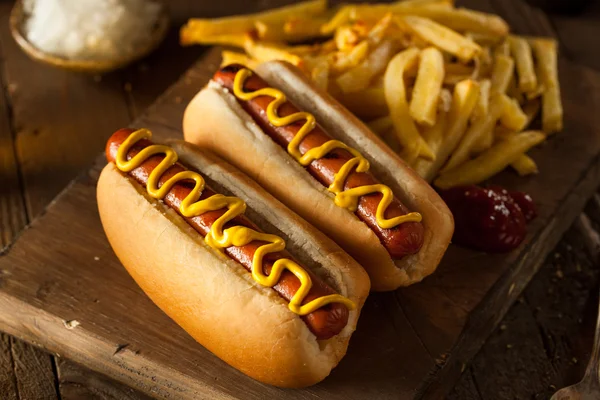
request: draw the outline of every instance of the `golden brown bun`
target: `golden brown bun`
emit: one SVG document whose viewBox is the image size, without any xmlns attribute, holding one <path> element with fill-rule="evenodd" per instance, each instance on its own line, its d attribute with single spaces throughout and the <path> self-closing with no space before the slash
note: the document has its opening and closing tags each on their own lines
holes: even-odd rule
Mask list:
<svg viewBox="0 0 600 400">
<path fill-rule="evenodd" d="M 313 87 L 308 79 L 294 67 L 284 62 L 270 62 L 261 65 L 257 71 L 269 84 L 280 89 L 301 109 L 313 113 L 321 125 L 332 136 L 359 150 L 371 162 L 371 171 L 397 195 L 409 208 L 422 214 L 425 231 L 424 244 L 419 253 L 394 262 L 373 231 L 352 213 L 335 205 L 332 194 L 266 134 L 259 127 L 238 103 L 234 96 L 214 82 L 210 82 L 189 104 L 184 115 L 183 127 L 185 139 L 214 151 L 245 172 L 285 204 L 330 237 L 362 264 L 369 274 L 373 290 L 386 291 L 418 282 L 435 271 L 452 237 L 454 226 L 452 215 L 437 193 L 361 122 L 329 95 Z"/>
<path fill-rule="evenodd" d="M 202 237 L 171 208 L 149 197 L 143 187 L 118 170 L 112 162 L 103 169 L 98 182 L 97 197 L 101 220 L 108 239 L 120 261 L 143 290 L 161 309 L 201 344 L 230 365 L 257 380 L 280 387 L 301 387 L 314 384 L 325 378 L 345 354 L 350 337 L 355 329 L 361 308 L 369 291 L 369 278 L 355 261 L 330 240 L 280 203 L 240 172 L 216 157 L 193 149 L 191 145 L 179 142 L 172 144 L 183 163 L 197 170 L 214 189 L 243 198 L 248 204 L 247 215 L 266 231 L 279 234 L 286 240 L 287 248 L 302 262 L 333 285 L 342 294 L 357 303 L 357 310 L 350 312 L 349 322 L 340 334 L 328 340 L 318 341 L 302 320 L 288 309 L 287 304 L 274 290 L 258 285 L 241 265 L 206 245 Z"/>
</svg>

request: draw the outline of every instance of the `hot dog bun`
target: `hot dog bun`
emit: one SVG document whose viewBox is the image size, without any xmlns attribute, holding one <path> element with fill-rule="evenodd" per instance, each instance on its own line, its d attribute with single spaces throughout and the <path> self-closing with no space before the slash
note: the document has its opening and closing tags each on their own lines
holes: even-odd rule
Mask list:
<svg viewBox="0 0 600 400">
<path fill-rule="evenodd" d="M 271 85 L 283 91 L 296 106 L 315 115 L 317 121 L 333 137 L 357 149 L 369 160 L 373 173 L 385 184 L 412 210 L 422 214 L 425 231 L 424 244 L 418 253 L 394 261 L 373 232 L 351 212 L 334 204 L 332 194 L 314 178 L 281 147 L 266 135 L 239 104 L 233 95 L 212 81 L 197 94 L 188 106 L 184 115 L 183 128 L 186 140 L 214 151 L 241 169 L 284 203 L 333 239 L 356 259 L 369 273 L 373 290 L 386 291 L 418 282 L 435 271 L 451 239 L 454 227 L 452 214 L 437 193 L 361 122 L 328 94 L 314 87 L 298 69 L 287 63 L 277 61 L 261 64 L 257 70 L 258 74 Z"/>
<path fill-rule="evenodd" d="M 275 199 L 242 173 L 215 156 L 198 150 L 185 142 L 170 143 L 183 163 L 201 173 L 209 185 L 223 193 L 240 197 L 247 202 L 246 214 L 266 231 L 275 233 L 285 239 L 288 249 L 302 262 L 342 294 L 356 303 L 357 309 L 350 312 L 348 323 L 339 335 L 319 342 L 299 316 L 289 310 L 286 302 L 271 289 L 257 284 L 239 264 L 208 246 L 200 235 L 177 213 L 160 201 L 151 198 L 144 188 L 110 163 L 103 169 L 98 182 L 97 197 L 101 220 L 108 239 L 119 259 L 144 292 L 168 315 L 202 345 L 233 367 L 262 382 L 283 387 L 302 387 L 314 384 L 325 378 L 345 354 L 350 337 L 355 329 L 361 308 L 369 290 L 369 280 L 358 264 L 334 243 Z"/>
</svg>

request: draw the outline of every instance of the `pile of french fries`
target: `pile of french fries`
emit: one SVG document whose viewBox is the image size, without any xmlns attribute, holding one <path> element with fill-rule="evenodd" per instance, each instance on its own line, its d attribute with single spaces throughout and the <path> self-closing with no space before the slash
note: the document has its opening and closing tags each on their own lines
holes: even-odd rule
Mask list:
<svg viewBox="0 0 600 400">
<path fill-rule="evenodd" d="M 522 176 L 539 172 L 535 161 L 525 153 L 545 140 L 547 136 L 562 129 L 563 117 L 557 66 L 557 45 L 553 39 L 511 35 L 505 21 L 498 16 L 455 7 L 452 0 L 406 0 L 394 3 L 346 5 L 329 11 L 325 0 L 314 0 L 256 14 L 215 19 L 191 19 L 181 30 L 181 44 L 227 45 L 241 48 L 245 52 L 223 51 L 223 64 L 240 63 L 252 68 L 259 63 L 272 60 L 285 60 L 301 68 L 321 88 L 326 90 L 360 118 L 425 179 L 441 189 L 483 182 L 509 166 Z M 532 125 L 539 124 L 539 129 L 532 129 Z"/>
</svg>

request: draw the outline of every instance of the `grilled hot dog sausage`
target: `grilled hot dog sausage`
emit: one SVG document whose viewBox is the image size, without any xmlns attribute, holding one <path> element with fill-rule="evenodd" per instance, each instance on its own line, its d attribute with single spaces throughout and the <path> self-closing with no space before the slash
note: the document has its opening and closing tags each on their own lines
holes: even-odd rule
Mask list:
<svg viewBox="0 0 600 400">
<path fill-rule="evenodd" d="M 331 303 L 301 318 L 320 341 L 339 334 L 348 322 L 349 311 L 345 306 L 339 303 Z M 251 271 L 254 251 L 265 242 L 253 241 L 246 245 L 238 247 L 234 246 L 225 248 L 225 253 L 249 271 Z M 183 181 L 175 184 L 164 199 L 164 203 L 179 213 L 181 203 L 191 191 L 194 186 L 193 181 Z M 204 237 L 208 234 L 212 225 L 227 209 L 205 212 L 199 216 L 184 219 L 200 234 Z M 291 272 L 285 269 L 279 281 L 273 288 L 281 296 L 289 302 L 300 286 L 300 280 Z M 127 174 L 143 186 L 146 185 L 150 174 L 165 157 L 162 155 L 156 155 L 149 158 L 140 166 Z M 305 304 L 317 298 L 336 293 L 333 289 L 308 269 L 304 268 L 309 274 L 313 284 L 302 304 Z M 130 129 L 121 129 L 113 134 L 106 144 L 106 156 L 109 162 L 115 161 L 119 147 L 134 130 Z M 263 271 L 266 275 L 270 274 L 274 262 L 281 258 L 292 258 L 287 251 L 268 254 L 264 260 Z M 226 227 L 240 225 L 261 231 L 256 225 L 242 214 L 228 223 Z M 177 173 L 189 169 L 178 162 L 167 170 L 160 179 L 160 185 Z M 127 159 L 131 159 L 144 148 L 149 146 L 153 143 L 148 140 L 141 140 L 132 147 L 127 155 Z M 215 194 L 214 190 L 206 186 L 201 195 L 200 199 L 205 199 Z"/>
<path fill-rule="evenodd" d="M 382 196 L 379 192 L 360 196 L 355 214 L 373 230 L 393 259 L 399 259 L 408 255 L 417 253 L 423 244 L 424 236 L 424 230 L 421 223 L 412 221 L 403 223 L 392 228 L 386 229 L 380 227 L 376 220 L 376 212 Z M 252 100 L 244 101 L 236 97 L 241 105 L 262 129 L 267 134 L 278 144 L 286 148 L 303 125 L 302 121 L 279 127 L 272 125 L 267 116 L 266 109 L 273 99 L 269 96 L 259 96 Z M 308 171 L 322 184 L 327 187 L 333 182 L 335 174 L 339 172 L 343 165 L 355 156 L 345 149 L 336 148 L 322 158 L 312 161 L 307 167 Z M 311 149 L 316 148 L 333 139 L 317 124 L 300 143 L 299 150 L 303 155 Z M 232 92 L 236 74 L 244 67 L 240 65 L 230 65 L 222 68 L 213 76 L 213 81 Z M 362 186 L 378 184 L 380 182 L 370 173 L 353 170 L 348 176 L 344 184 L 344 190 Z M 388 219 L 408 214 L 409 210 L 395 195 L 384 216 Z M 245 92 L 251 92 L 268 87 L 267 83 L 256 74 L 252 74 L 245 82 L 243 88 Z M 291 102 L 287 101 L 279 107 L 278 112 L 279 117 L 289 116 L 299 111 Z"/>
</svg>

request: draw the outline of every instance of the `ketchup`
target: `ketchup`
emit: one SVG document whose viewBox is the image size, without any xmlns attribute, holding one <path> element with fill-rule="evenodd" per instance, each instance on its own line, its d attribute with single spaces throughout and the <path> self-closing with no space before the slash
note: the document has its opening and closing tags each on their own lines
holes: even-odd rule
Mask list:
<svg viewBox="0 0 600 400">
<path fill-rule="evenodd" d="M 532 198 L 526 193 L 514 191 L 509 191 L 502 187 L 495 185 L 484 188 L 473 185 L 457 187 L 440 191 L 440 194 L 454 215 L 455 221 L 455 229 L 453 240 L 457 244 L 492 253 L 507 252 L 519 246 L 525 237 L 526 233 L 526 223 L 535 218 L 537 212 Z"/>
</svg>

